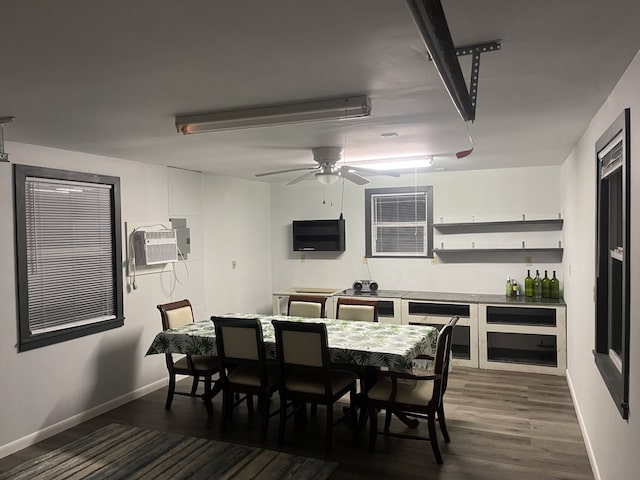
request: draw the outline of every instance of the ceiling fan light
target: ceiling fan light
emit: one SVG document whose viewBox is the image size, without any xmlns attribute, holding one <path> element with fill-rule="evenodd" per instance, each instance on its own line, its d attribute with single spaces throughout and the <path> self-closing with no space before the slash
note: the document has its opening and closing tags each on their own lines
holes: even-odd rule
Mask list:
<svg viewBox="0 0 640 480">
<path fill-rule="evenodd" d="M 318 172 L 315 174 L 315 178 L 321 183 L 325 185 L 329 185 L 335 183 L 339 178 L 339 174 L 336 172 Z"/>
</svg>

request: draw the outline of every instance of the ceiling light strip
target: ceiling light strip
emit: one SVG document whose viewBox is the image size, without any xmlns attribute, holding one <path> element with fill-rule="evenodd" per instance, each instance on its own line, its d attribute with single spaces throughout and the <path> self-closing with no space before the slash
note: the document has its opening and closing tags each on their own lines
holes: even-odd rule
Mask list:
<svg viewBox="0 0 640 480">
<path fill-rule="evenodd" d="M 371 114 L 371 103 L 369 97 L 365 95 L 358 96 L 319 100 L 301 103 L 271 105 L 251 107 L 246 109 L 229 110 L 187 115 L 179 115 L 174 118 L 178 133 L 189 134 L 240 129 L 282 125 L 329 120 L 357 118 L 366 117 Z"/>
</svg>

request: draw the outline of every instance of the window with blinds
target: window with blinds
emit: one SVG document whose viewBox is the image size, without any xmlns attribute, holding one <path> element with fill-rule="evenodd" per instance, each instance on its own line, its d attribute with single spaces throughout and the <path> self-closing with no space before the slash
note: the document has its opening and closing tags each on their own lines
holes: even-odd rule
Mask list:
<svg viewBox="0 0 640 480">
<path fill-rule="evenodd" d="M 20 350 L 26 350 L 94 333 L 123 325 L 120 219 L 119 178 L 15 165 L 16 219 L 17 228 L 20 335 Z"/>
<path fill-rule="evenodd" d="M 374 189 L 365 189 L 366 223 L 366 253 L 368 257 L 432 257 L 432 186 L 427 186 L 417 187 Z"/>
</svg>

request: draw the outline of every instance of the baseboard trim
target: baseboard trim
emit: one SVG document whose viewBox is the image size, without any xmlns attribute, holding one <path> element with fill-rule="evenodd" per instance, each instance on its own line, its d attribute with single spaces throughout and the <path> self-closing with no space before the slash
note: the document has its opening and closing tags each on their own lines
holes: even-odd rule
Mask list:
<svg viewBox="0 0 640 480">
<path fill-rule="evenodd" d="M 584 422 L 583 418 L 570 375 L 568 368 L 566 371 L 566 378 L 572 400 L 585 445 L 592 470 L 595 480 L 602 480 L 600 475 L 595 456 Z"/>
<path fill-rule="evenodd" d="M 57 423 L 42 429 L 4 445 L 0 446 L 0 458 L 3 458 L 47 438 L 62 432 L 83 422 L 144 396 L 157 390 L 166 387 L 167 379 L 157 381 L 80 413 Z"/>
</svg>

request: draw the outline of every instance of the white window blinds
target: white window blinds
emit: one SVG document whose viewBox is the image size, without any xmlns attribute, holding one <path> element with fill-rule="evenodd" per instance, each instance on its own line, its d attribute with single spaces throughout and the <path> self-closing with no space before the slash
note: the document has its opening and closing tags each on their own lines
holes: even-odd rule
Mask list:
<svg viewBox="0 0 640 480">
<path fill-rule="evenodd" d="M 375 194 L 371 195 L 371 221 L 372 255 L 393 256 L 425 256 L 428 250 L 427 233 L 427 192 L 410 192 L 408 193 Z"/>
<path fill-rule="evenodd" d="M 116 315 L 116 276 L 114 270 L 114 249 L 112 185 L 108 185 L 32 177 L 25 177 L 25 212 L 29 331 L 34 335 L 114 319 Z"/>
</svg>

